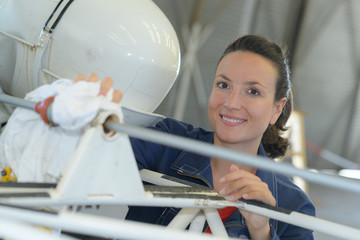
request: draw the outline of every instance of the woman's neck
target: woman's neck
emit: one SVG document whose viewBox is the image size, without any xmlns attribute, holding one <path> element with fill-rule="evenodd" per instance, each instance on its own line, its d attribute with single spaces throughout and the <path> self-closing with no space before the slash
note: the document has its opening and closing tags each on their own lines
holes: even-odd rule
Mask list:
<svg viewBox="0 0 360 240">
<path fill-rule="evenodd" d="M 257 168 L 241 164 L 232 162 L 227 160 L 216 158 L 211 158 L 210 160 L 213 173 L 215 172 L 220 175 L 225 175 L 229 173 L 230 171 L 230 166 L 232 165 L 236 165 L 239 169 L 247 171 L 255 174 L 257 170 Z"/>
<path fill-rule="evenodd" d="M 215 190 L 217 190 L 223 186 L 218 184 L 218 180 L 222 177 L 230 173 L 230 166 L 235 164 L 239 169 L 247 171 L 254 174 L 255 174 L 257 170 L 258 169 L 253 167 L 244 165 L 239 163 L 235 163 L 224 159 L 212 157 L 210 160 L 213 177 L 214 185 Z M 260 143 L 261 142 L 256 142 L 240 143 L 235 144 L 225 143 L 214 137 L 214 144 L 218 146 L 248 154 L 253 155 L 257 155 L 258 150 Z"/>
<path fill-rule="evenodd" d="M 214 135 L 214 145 L 237 151 L 248 154 L 253 155 L 257 155 L 258 150 L 261 142 L 261 139 L 259 139 L 251 141 L 234 143 L 230 143 L 222 141 L 215 136 L 217 135 Z"/>
<path fill-rule="evenodd" d="M 253 174 L 256 174 L 257 168 L 252 167 L 239 164 L 236 164 L 230 161 L 225 160 L 216 158 L 211 158 L 210 161 L 212 174 L 213 182 L 213 186 L 215 191 L 218 192 L 225 186 L 224 183 L 220 183 L 219 180 L 223 177 L 229 174 L 230 172 L 231 165 L 236 165 L 239 169 L 244 170 Z"/>
</svg>

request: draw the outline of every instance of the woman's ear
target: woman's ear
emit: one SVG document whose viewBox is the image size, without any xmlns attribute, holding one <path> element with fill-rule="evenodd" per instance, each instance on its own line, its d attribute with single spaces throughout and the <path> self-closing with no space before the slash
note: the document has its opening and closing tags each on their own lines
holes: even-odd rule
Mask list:
<svg viewBox="0 0 360 240">
<path fill-rule="evenodd" d="M 284 97 L 278 101 L 275 102 L 275 105 L 274 112 L 269 124 L 271 125 L 275 124 L 277 120 L 281 114 L 284 107 L 287 101 L 287 99 L 288 98 Z"/>
</svg>

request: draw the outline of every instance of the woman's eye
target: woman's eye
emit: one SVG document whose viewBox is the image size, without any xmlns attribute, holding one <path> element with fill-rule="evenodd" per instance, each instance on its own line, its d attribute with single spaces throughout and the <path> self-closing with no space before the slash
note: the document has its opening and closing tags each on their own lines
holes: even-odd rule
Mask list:
<svg viewBox="0 0 360 240">
<path fill-rule="evenodd" d="M 228 85 L 224 82 L 220 82 L 216 85 L 220 88 L 228 88 Z"/>
<path fill-rule="evenodd" d="M 255 89 L 250 89 L 249 88 L 248 93 L 252 95 L 257 95 L 255 96 L 259 95 L 259 91 L 258 91 Z"/>
</svg>

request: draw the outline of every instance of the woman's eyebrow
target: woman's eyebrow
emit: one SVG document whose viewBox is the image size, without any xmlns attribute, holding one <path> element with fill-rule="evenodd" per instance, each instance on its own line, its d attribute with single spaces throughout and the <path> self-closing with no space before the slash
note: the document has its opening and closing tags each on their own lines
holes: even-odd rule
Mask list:
<svg viewBox="0 0 360 240">
<path fill-rule="evenodd" d="M 257 85 L 263 87 L 264 88 L 266 87 L 259 82 L 257 81 L 247 81 L 245 84 L 249 86 L 252 86 Z"/>
<path fill-rule="evenodd" d="M 231 79 L 227 77 L 227 76 L 223 74 L 220 74 L 216 76 L 217 77 L 215 78 L 220 77 L 226 80 L 231 81 Z"/>
</svg>

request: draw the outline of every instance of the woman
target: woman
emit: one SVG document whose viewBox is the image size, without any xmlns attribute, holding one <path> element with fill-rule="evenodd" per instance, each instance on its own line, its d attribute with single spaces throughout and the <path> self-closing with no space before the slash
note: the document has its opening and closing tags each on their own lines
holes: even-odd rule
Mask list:
<svg viewBox="0 0 360 240">
<path fill-rule="evenodd" d="M 284 155 L 288 145 L 288 141 L 280 136 L 291 113 L 292 105 L 289 68 L 287 60 L 278 46 L 259 36 L 250 35 L 239 38 L 228 46 L 221 57 L 216 70 L 215 78 L 208 106 L 208 115 L 213 131 L 196 128 L 189 124 L 168 118 L 158 123 L 154 129 L 210 143 L 250 154 L 271 157 L 279 157 Z M 211 187 L 216 191 L 232 200 L 236 200 L 241 198 L 261 201 L 268 204 L 300 212 L 311 215 L 315 215 L 315 209 L 307 195 L 303 192 L 285 176 L 247 166 L 232 163 L 223 159 L 211 158 L 136 139 L 131 139 L 132 144 L 139 168 L 144 168 L 159 172 Z M 244 211 L 235 209 L 225 221 L 225 227 L 230 237 L 258 239 L 313 239 L 312 232 L 308 230 Z M 170 208 L 131 207 L 126 219 L 167 225 L 179 210 Z"/>
</svg>

